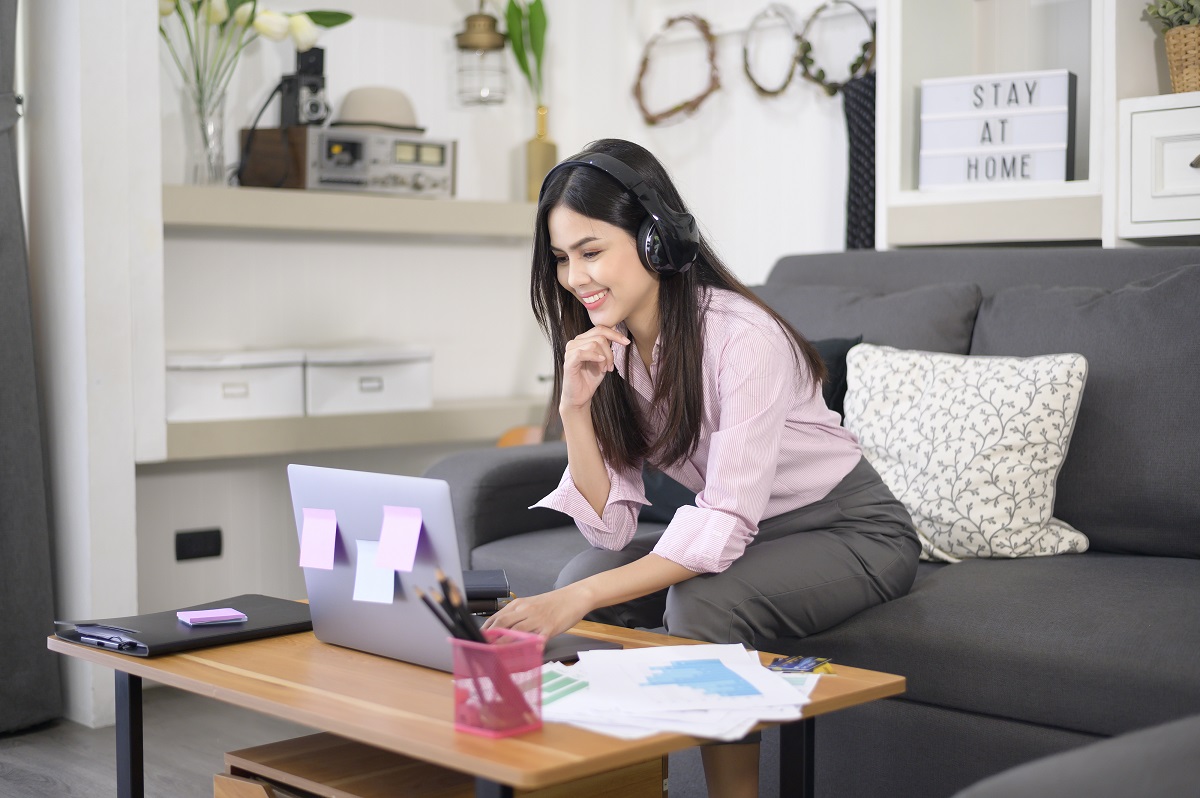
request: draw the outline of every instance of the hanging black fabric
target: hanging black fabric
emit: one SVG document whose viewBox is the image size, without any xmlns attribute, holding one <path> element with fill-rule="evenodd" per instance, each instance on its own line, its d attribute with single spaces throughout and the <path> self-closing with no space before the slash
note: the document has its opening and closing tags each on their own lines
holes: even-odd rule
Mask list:
<svg viewBox="0 0 1200 798">
<path fill-rule="evenodd" d="M 846 219 L 846 249 L 875 249 L 875 101 L 876 72 L 870 72 L 865 75 L 848 81 L 841 89 L 848 134 L 848 173 Z"/>
<path fill-rule="evenodd" d="M 45 639 L 53 630 L 53 599 L 48 522 L 35 368 L 29 282 L 13 126 L 18 122 L 13 87 L 17 0 L 0 0 L 0 104 L 5 105 L 0 115 L 0 376 L 0 506 L 0 605 L 4 613 L 4 637 L 0 657 L 0 732 L 20 729 L 60 716 L 62 704 L 57 655 L 47 649 Z"/>
</svg>

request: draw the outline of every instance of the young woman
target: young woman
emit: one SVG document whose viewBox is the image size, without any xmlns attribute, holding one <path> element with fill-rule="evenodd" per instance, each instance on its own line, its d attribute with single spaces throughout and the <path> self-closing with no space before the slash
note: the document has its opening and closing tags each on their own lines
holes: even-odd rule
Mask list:
<svg viewBox="0 0 1200 798">
<path fill-rule="evenodd" d="M 705 241 L 662 165 L 646 150 L 631 142 L 601 139 L 553 169 L 544 182 L 537 211 L 531 285 L 534 314 L 553 345 L 556 391 L 569 465 L 558 488 L 538 504 L 571 515 L 592 547 L 566 565 L 551 593 L 515 599 L 487 623 L 554 636 L 586 618 L 628 626 L 659 627 L 681 637 L 754 646 L 756 637 L 802 637 L 828 628 L 865 609 L 907 593 L 914 579 L 920 546 L 908 515 L 863 456 L 855 438 L 824 403 L 821 388 L 826 369 L 813 347 L 733 276 Z M 651 464 L 698 494 L 694 506 L 682 507 L 661 533 L 635 536 L 638 511 L 645 502 L 642 465 Z M 757 744 L 704 747 L 710 795 L 757 795 Z"/>
</svg>

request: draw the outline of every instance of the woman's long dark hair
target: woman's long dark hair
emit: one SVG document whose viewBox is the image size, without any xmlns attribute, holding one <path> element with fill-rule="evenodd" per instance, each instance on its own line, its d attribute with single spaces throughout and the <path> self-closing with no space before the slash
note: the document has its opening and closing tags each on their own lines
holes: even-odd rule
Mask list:
<svg viewBox="0 0 1200 798">
<path fill-rule="evenodd" d="M 635 410 L 631 387 L 613 372 L 600 383 L 591 403 L 593 425 L 604 457 L 613 467 L 636 467 L 643 459 L 659 466 L 680 462 L 694 452 L 699 443 L 703 403 L 703 288 L 710 287 L 734 291 L 762 308 L 794 339 L 798 365 L 802 357 L 814 382 L 808 389 L 817 390 L 828 372 L 814 347 L 735 277 L 701 236 L 698 260 L 686 273 L 660 277 L 658 304 L 661 343 L 652 405 L 667 408 L 663 434 L 650 440 Z M 565 344 L 593 326 L 583 305 L 558 282 L 556 257 L 551 250 L 548 223 L 549 212 L 559 206 L 621 228 L 634 238 L 647 214 L 638 201 L 611 176 L 591 166 L 569 166 L 555 170 L 545 185 L 537 206 L 531 276 L 531 302 L 536 319 L 552 345 L 554 361 L 554 405 L 561 398 Z M 636 144 L 618 139 L 604 139 L 590 143 L 584 151 L 566 160 L 577 160 L 589 154 L 603 153 L 618 159 L 638 173 L 668 207 L 682 213 L 688 210 L 662 164 L 649 152 Z M 652 347 L 654 342 L 638 342 L 639 347 Z"/>
</svg>

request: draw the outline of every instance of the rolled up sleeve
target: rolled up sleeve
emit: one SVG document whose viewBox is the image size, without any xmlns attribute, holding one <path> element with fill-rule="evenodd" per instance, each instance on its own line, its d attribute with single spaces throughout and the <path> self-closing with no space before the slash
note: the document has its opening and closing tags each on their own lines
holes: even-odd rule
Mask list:
<svg viewBox="0 0 1200 798">
<path fill-rule="evenodd" d="M 628 544 L 636 532 L 638 513 L 642 505 L 647 504 L 640 469 L 616 470 L 606 463 L 605 467 L 610 480 L 610 492 L 601 517 L 574 484 L 568 467 L 556 489 L 532 506 L 557 510 L 571 517 L 586 539 L 594 546 L 610 550 L 621 550 Z"/>
</svg>

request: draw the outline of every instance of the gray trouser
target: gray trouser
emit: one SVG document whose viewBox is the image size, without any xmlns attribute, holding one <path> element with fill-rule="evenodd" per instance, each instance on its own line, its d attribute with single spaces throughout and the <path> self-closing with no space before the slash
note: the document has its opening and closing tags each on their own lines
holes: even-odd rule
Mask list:
<svg viewBox="0 0 1200 798">
<path fill-rule="evenodd" d="M 590 613 L 587 619 L 627 627 L 665 627 L 670 634 L 717 643 L 740 643 L 753 647 L 757 638 L 803 637 L 829 628 L 866 609 L 906 594 L 914 582 L 920 546 L 908 512 L 894 497 L 865 457 L 823 500 L 761 522 L 757 537 L 725 572 L 702 574 L 651 595 Z M 637 560 L 651 552 L 661 533 L 637 537 L 620 552 L 593 548 L 578 555 L 563 568 L 556 585 L 560 587 Z"/>
</svg>

